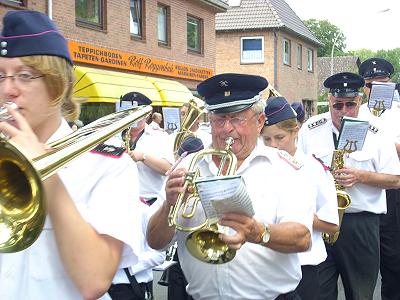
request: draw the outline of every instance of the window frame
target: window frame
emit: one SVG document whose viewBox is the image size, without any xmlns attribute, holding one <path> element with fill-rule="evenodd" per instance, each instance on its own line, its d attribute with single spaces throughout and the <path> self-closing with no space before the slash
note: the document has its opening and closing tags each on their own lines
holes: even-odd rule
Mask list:
<svg viewBox="0 0 400 300">
<path fill-rule="evenodd" d="M 241 37 L 240 40 L 240 63 L 243 64 L 263 64 L 265 60 L 264 45 L 264 40 L 265 42 L 264 36 L 247 36 L 245 37 Z M 259 59 L 247 59 L 243 57 L 243 48 L 244 42 L 242 41 L 249 40 L 251 39 L 257 39 L 261 40 L 261 49 L 257 51 L 260 51 L 261 53 L 261 58 Z"/>
<path fill-rule="evenodd" d="M 302 70 L 303 65 L 302 56 L 302 44 L 298 44 L 297 47 L 297 68 L 300 70 Z"/>
<path fill-rule="evenodd" d="M 284 38 L 283 41 L 283 61 L 284 65 L 291 66 L 291 40 L 286 38 Z M 286 49 L 288 49 L 288 52 L 286 52 Z M 287 44 L 287 48 L 286 46 Z"/>
<path fill-rule="evenodd" d="M 16 3 L 16 0 L 12 1 L 14 0 L 0 0 L 0 3 L 6 6 L 21 8 L 24 7 L 26 8 L 27 7 L 27 3 L 28 1 L 27 0 L 23 0 L 19 1 L 21 3 Z"/>
<path fill-rule="evenodd" d="M 189 48 L 188 29 L 186 37 L 187 36 L 186 40 L 187 48 L 188 53 L 197 54 L 203 54 L 204 50 L 204 39 L 203 35 L 204 31 L 204 22 L 201 18 L 188 14 L 187 16 L 186 25 L 186 29 L 187 29 L 189 21 L 189 19 L 191 19 L 198 22 L 198 38 L 199 48 L 198 50 L 196 49 Z"/>
<path fill-rule="evenodd" d="M 146 36 L 145 18 L 146 6 L 146 2 L 145 0 L 130 0 L 129 9 L 129 14 L 130 18 L 129 23 L 129 32 L 132 38 L 140 40 L 145 40 Z M 140 31 L 137 35 L 131 31 L 131 21 L 133 22 L 132 14 L 131 9 L 132 8 L 131 4 L 132 1 L 135 2 L 135 1 L 139 1 L 141 6 L 140 9 L 140 19 L 138 23 L 140 27 L 139 26 Z"/>
<path fill-rule="evenodd" d="M 307 71 L 309 72 L 313 72 L 314 70 L 314 54 L 313 56 L 314 52 L 313 49 L 307 48 Z M 311 61 L 310 58 L 310 53 L 311 55 Z M 310 65 L 311 62 L 311 67 Z"/>
<path fill-rule="evenodd" d="M 77 15 L 76 6 L 75 7 L 75 15 L 76 25 L 79 26 L 85 27 L 97 30 L 105 30 L 106 28 L 106 21 L 107 17 L 106 13 L 106 0 L 98 0 L 99 2 L 99 21 L 98 23 L 89 21 L 85 19 L 80 19 Z M 76 5 L 76 1 L 75 0 L 75 5 Z M 95 1 L 97 0 L 92 0 Z"/>
<path fill-rule="evenodd" d="M 170 13 L 171 9 L 170 6 L 164 4 L 159 2 L 158 4 L 157 2 L 157 35 L 158 45 L 160 46 L 169 47 L 171 43 L 170 44 L 171 36 L 171 20 Z M 159 26 L 159 19 L 158 9 L 160 8 L 164 8 L 165 10 L 166 15 L 165 24 L 165 29 L 166 41 L 163 41 L 159 39 L 158 30 L 159 30 L 158 26 Z"/>
</svg>

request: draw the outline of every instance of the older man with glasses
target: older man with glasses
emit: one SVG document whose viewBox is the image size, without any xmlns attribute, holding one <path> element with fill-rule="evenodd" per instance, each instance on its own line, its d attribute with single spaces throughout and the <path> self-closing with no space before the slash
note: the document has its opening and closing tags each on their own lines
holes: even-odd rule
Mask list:
<svg viewBox="0 0 400 300">
<path fill-rule="evenodd" d="M 210 264 L 197 260 L 185 246 L 185 240 L 189 233 L 168 226 L 168 217 L 171 207 L 175 205 L 179 193 L 184 192 L 184 183 L 187 172 L 184 168 L 188 166 L 194 157 L 188 156 L 183 160 L 178 169 L 172 172 L 167 180 L 165 191 L 156 205 L 161 205 L 150 220 L 147 235 L 148 242 L 153 247 L 158 249 L 163 248 L 176 239 L 178 243 L 178 254 L 182 269 L 188 282 L 187 291 L 195 300 L 225 300 L 260 299 L 298 300 L 299 296 L 295 290 L 301 278 L 301 268 L 297 252 L 309 250 L 310 244 L 310 236 L 312 232 L 313 210 L 312 197 L 307 189 L 303 189 L 302 178 L 299 180 L 295 169 L 299 167 L 289 155 L 264 145 L 258 136 L 265 123 L 264 102 L 259 95 L 268 85 L 267 79 L 259 76 L 242 74 L 220 74 L 203 81 L 197 88 L 200 95 L 204 97 L 211 123 L 212 147 L 218 149 L 225 149 L 227 137 L 233 138 L 232 152 L 236 155 L 237 161 L 236 175 L 241 175 L 246 184 L 246 191 L 250 198 L 255 212 L 254 216 L 231 211 L 218 220 L 220 224 L 232 228 L 236 233 L 232 235 L 220 234 L 210 242 L 222 241 L 231 249 L 237 250 L 236 255 L 231 261 L 219 264 L 218 257 L 213 257 Z M 199 159 L 197 166 L 201 177 L 216 176 L 222 157 L 209 155 Z M 186 220 L 188 226 L 193 226 L 204 214 L 199 204 L 192 219 Z M 210 246 L 203 240 L 199 240 L 199 248 Z M 206 254 L 217 254 L 220 250 L 214 252 L 209 248 Z M 226 171 L 221 168 L 222 174 Z"/>
<path fill-rule="evenodd" d="M 400 165 L 394 144 L 382 136 L 376 127 L 370 126 L 362 149 L 345 156 L 345 165 L 342 169 L 336 170 L 334 175 L 337 183 L 343 186 L 352 199 L 351 205 L 347 208 L 343 218 L 339 237 L 335 244 L 326 246 L 328 257 L 319 267 L 321 299 L 337 299 L 337 281 L 340 274 L 344 286 L 346 299 L 373 299 L 373 292 L 376 284 L 379 268 L 379 219 L 380 215 L 386 213 L 386 205 L 385 188 L 398 188 L 400 184 Z M 329 89 L 329 112 L 310 118 L 301 129 L 299 133 L 298 147 L 306 153 L 313 154 L 325 163 L 330 166 L 333 152 L 337 147 L 337 138 L 342 125 L 342 117 L 349 117 L 357 118 L 362 100 L 360 90 L 364 85 L 364 79 L 359 75 L 347 72 L 333 75 L 324 81 L 324 86 Z"/>
<path fill-rule="evenodd" d="M 380 272 L 382 277 L 381 294 L 383 300 L 396 299 L 400 299 L 400 286 L 397 279 L 400 278 L 400 189 L 388 189 L 386 192 L 387 210 L 387 214 L 381 215 L 380 220 Z M 400 155 L 400 104 L 399 99 L 393 99 L 392 107 L 381 112 L 380 116 L 373 115 L 368 108 L 367 103 L 363 104 L 360 109 L 360 116 L 368 120 L 376 126 L 386 138 L 395 143 L 398 155 Z M 359 68 L 359 74 L 365 79 L 366 83 L 364 90 L 368 98 L 373 82 L 390 82 L 391 75 L 395 72 L 392 64 L 384 59 L 380 58 L 370 58 L 362 63 Z"/>
</svg>

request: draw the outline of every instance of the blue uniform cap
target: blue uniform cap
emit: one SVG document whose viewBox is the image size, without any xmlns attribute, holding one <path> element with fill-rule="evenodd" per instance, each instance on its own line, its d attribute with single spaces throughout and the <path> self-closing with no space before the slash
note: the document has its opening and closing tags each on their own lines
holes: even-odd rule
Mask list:
<svg viewBox="0 0 400 300">
<path fill-rule="evenodd" d="M 7 12 L 3 19 L 3 27 L 0 39 L 0 57 L 6 57 L 10 58 L 37 55 L 43 55 L 56 56 L 64 58 L 72 65 L 73 64 L 71 59 L 66 40 L 59 32 L 55 25 L 45 14 L 35 11 L 23 10 L 25 11 L 11 11 Z"/>
<path fill-rule="evenodd" d="M 364 86 L 365 82 L 363 78 L 360 75 L 348 72 L 341 73 L 335 74 L 327 78 L 324 82 L 324 86 L 329 89 L 331 94 L 335 97 L 355 97 L 359 95 L 359 89 Z"/>
<path fill-rule="evenodd" d="M 284 97 L 270 97 L 268 100 L 264 111 L 266 116 L 265 126 L 270 126 L 278 123 L 285 120 L 292 119 L 296 118 L 296 113 L 294 110 Z"/>
<path fill-rule="evenodd" d="M 381 58 L 371 58 L 369 59 L 364 61 L 359 67 L 359 73 L 364 79 L 368 79 L 376 77 L 390 77 L 394 72 L 394 68 L 392 64 L 386 60 Z"/>
<path fill-rule="evenodd" d="M 202 140 L 196 137 L 190 136 L 189 137 L 184 140 L 184 141 L 180 146 L 178 150 L 178 155 L 181 156 L 184 152 L 188 152 L 188 154 L 194 153 L 203 149 L 204 149 L 204 146 Z"/>
<path fill-rule="evenodd" d="M 138 106 L 147 105 L 151 105 L 152 101 L 146 96 L 141 93 L 137 92 L 130 92 L 124 95 L 120 98 L 120 102 L 131 102 L 133 106 L 134 101 L 137 105 Z"/>
<path fill-rule="evenodd" d="M 295 111 L 297 115 L 297 120 L 301 122 L 303 121 L 305 117 L 305 113 L 304 108 L 302 104 L 303 103 L 297 102 L 293 102 L 291 105 L 292 107 Z"/>
<path fill-rule="evenodd" d="M 197 87 L 198 92 L 204 99 L 205 103 L 205 107 L 208 111 L 216 113 L 230 113 L 239 112 L 249 108 L 256 102 L 261 99 L 260 93 L 268 86 L 268 82 L 264 77 L 253 75 L 229 73 L 216 75 L 200 83 Z"/>
</svg>

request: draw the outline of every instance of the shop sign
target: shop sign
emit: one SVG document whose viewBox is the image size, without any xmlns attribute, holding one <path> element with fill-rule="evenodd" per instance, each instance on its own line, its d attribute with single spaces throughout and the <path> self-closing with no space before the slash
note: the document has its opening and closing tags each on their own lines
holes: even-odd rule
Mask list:
<svg viewBox="0 0 400 300">
<path fill-rule="evenodd" d="M 153 58 L 149 56 L 141 55 L 98 47 L 74 41 L 68 41 L 68 44 L 71 55 L 73 61 L 95 65 L 104 66 L 119 69 L 134 71 L 187 79 L 202 81 L 212 76 L 213 74 L 213 70 L 208 68 L 199 67 L 186 64 Z"/>
</svg>

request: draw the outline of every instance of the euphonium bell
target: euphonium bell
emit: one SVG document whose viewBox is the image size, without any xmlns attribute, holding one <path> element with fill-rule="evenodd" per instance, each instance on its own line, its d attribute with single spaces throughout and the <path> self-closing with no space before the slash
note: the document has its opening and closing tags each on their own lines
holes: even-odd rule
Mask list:
<svg viewBox="0 0 400 300">
<path fill-rule="evenodd" d="M 221 176 L 226 169 L 226 175 L 232 175 L 236 172 L 237 158 L 231 150 L 231 146 L 234 138 L 228 137 L 226 141 L 226 149 L 205 149 L 198 152 L 192 158 L 184 184 L 184 191 L 191 191 L 186 200 L 184 199 L 186 192 L 180 193 L 176 203 L 171 209 L 168 218 L 168 222 L 170 226 L 175 226 L 177 230 L 191 232 L 187 238 L 186 242 L 186 246 L 189 252 L 195 257 L 201 261 L 214 264 L 218 264 L 228 262 L 234 258 L 236 251 L 229 248 L 227 244 L 223 243 L 218 237 L 221 232 L 222 225 L 214 224 L 209 224 L 209 221 L 205 216 L 204 221 L 194 226 L 188 226 L 183 222 L 179 223 L 179 218 L 183 221 L 194 217 L 200 199 L 196 189 L 195 182 L 196 178 L 200 176 L 198 166 L 199 161 L 206 155 L 213 155 L 220 156 L 221 159 L 217 174 L 217 176 Z"/>
<path fill-rule="evenodd" d="M 90 124 L 51 144 L 53 148 L 47 153 L 32 160 L 27 159 L 19 150 L 6 140 L 0 138 L 0 252 L 9 253 L 24 250 L 35 242 L 42 231 L 46 216 L 45 197 L 42 181 L 55 173 L 63 166 L 80 155 L 92 149 L 97 145 L 105 141 L 121 131 L 132 123 L 137 121 L 149 115 L 152 110 L 151 106 L 144 106 L 118 112 L 102 118 Z"/>
<path fill-rule="evenodd" d="M 351 203 L 351 198 L 349 194 L 345 191 L 343 186 L 339 184 L 335 181 L 336 192 L 338 205 L 339 226 L 339 230 L 341 225 L 345 209 L 349 207 Z M 343 150 L 334 150 L 332 160 L 331 166 L 333 170 L 340 169 L 344 167 L 344 156 L 346 152 Z M 329 244 L 334 244 L 337 240 L 339 236 L 340 231 L 338 231 L 335 234 L 331 235 L 327 233 L 322 233 L 323 240 Z"/>
</svg>

